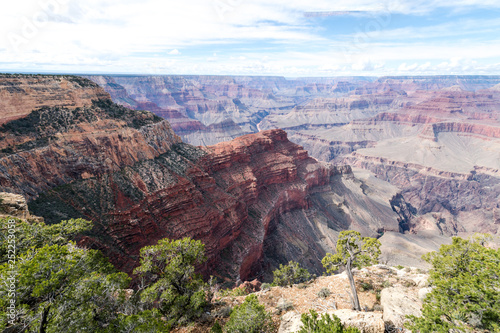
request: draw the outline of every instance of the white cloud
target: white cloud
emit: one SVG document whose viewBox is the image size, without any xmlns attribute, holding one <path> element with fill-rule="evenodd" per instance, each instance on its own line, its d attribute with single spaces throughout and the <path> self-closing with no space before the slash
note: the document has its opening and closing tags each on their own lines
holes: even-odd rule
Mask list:
<svg viewBox="0 0 500 333">
<path fill-rule="evenodd" d="M 353 39 L 354 35 L 325 37 L 321 33 L 322 26 L 316 26 L 304 16 L 304 12 L 344 10 L 363 10 L 387 13 L 411 13 L 424 14 L 438 7 L 463 8 L 470 6 L 500 8 L 500 2 L 491 0 L 402 0 L 398 1 L 346 0 L 318 0 L 314 2 L 299 0 L 190 0 L 183 1 L 140 0 L 56 0 L 60 5 L 46 10 L 42 4 L 50 0 L 26 0 L 21 2 L 5 1 L 0 4 L 0 31 L 6 33 L 0 35 L 0 69 L 17 69 L 116 72 L 140 72 L 191 74 L 197 73 L 307 75 L 361 74 L 365 72 L 375 75 L 391 72 L 470 72 L 499 71 L 497 64 L 500 57 L 500 39 L 491 40 L 450 40 L 445 43 L 432 42 L 427 39 L 474 34 L 493 34 L 500 29 L 500 20 L 473 20 L 439 24 L 430 27 L 387 29 L 367 33 L 363 38 Z M 33 18 L 48 12 L 46 22 L 38 22 Z M 18 36 L 19 48 L 13 48 L 11 36 Z M 229 52 L 229 46 L 248 49 Z M 182 57 L 169 57 L 181 54 L 182 49 Z M 459 54 L 461 59 L 453 60 Z"/>
<path fill-rule="evenodd" d="M 419 64 L 415 63 L 411 65 L 407 65 L 406 63 L 402 63 L 398 68 L 398 71 L 402 72 L 406 72 L 413 71 L 419 66 L 417 65 Z"/>
</svg>

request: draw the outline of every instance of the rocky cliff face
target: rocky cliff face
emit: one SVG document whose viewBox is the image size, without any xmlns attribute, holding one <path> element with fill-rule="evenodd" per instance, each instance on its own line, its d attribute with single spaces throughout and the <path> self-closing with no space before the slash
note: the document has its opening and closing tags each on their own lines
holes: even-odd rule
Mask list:
<svg viewBox="0 0 500 333">
<path fill-rule="evenodd" d="M 20 75 L 0 75 L 0 96 L 1 124 L 27 115 L 33 110 L 43 106 L 49 107 L 56 106 L 73 109 L 87 105 L 93 100 L 104 98 L 109 98 L 109 95 L 96 84 L 92 82 L 73 76 Z M 32 96 L 39 96 L 39 99 Z"/>
<path fill-rule="evenodd" d="M 261 129 L 277 128 L 273 124 L 273 120 L 260 126 L 261 121 L 268 116 L 278 116 L 288 113 L 294 106 L 310 98 L 332 96 L 342 96 L 352 91 L 370 78 L 337 78 L 288 80 L 282 77 L 245 77 L 213 76 L 89 76 L 88 78 L 102 86 L 111 96 L 116 103 L 138 110 L 142 109 L 151 111 L 170 121 L 175 132 L 180 135 L 185 142 L 198 145 L 209 145 L 229 140 L 245 134 L 257 132 Z M 355 105 L 357 101 L 345 103 Z"/>
<path fill-rule="evenodd" d="M 349 168 L 335 168 L 316 162 L 301 147 L 289 142 L 283 130 L 273 130 L 241 137 L 230 142 L 202 149 L 181 143 L 173 144 L 169 151 L 154 158 L 123 167 L 118 171 L 96 175 L 45 191 L 29 205 L 34 213 L 45 217 L 49 221 L 78 216 L 93 220 L 97 224 L 92 233 L 82 238 L 81 243 L 100 249 L 110 256 L 118 267 L 129 272 L 136 266 L 138 250 L 164 237 L 177 238 L 189 236 L 205 242 L 209 261 L 205 270 L 227 277 L 249 279 L 290 260 L 298 260 L 314 272 L 320 272 L 320 261 L 326 251 L 331 249 L 340 230 L 352 228 L 374 236 L 383 230 L 398 230 L 397 216 L 387 202 L 378 199 L 377 194 L 362 194 L 362 183 L 353 177 Z"/>
<path fill-rule="evenodd" d="M 148 112 L 134 112 L 115 105 L 109 100 L 99 100 L 87 106 L 71 110 L 64 107 L 42 108 L 34 111 L 24 118 L 12 121 L 2 125 L 0 136 L 1 157 L 0 185 L 3 190 L 24 194 L 29 198 L 36 198 L 38 194 L 55 186 L 62 185 L 79 179 L 91 177 L 112 171 L 116 171 L 125 165 L 131 165 L 139 161 L 151 159 L 170 149 L 171 145 L 181 141 L 172 131 L 166 122 Z"/>
<path fill-rule="evenodd" d="M 50 223 L 73 217 L 82 217 L 94 221 L 95 226 L 91 233 L 81 236 L 80 244 L 100 249 L 122 270 L 131 272 L 137 263 L 139 249 L 164 237 L 175 238 L 189 236 L 205 242 L 209 261 L 202 271 L 226 277 L 246 279 L 258 276 L 282 263 L 297 259 L 314 272 L 319 272 L 325 251 L 331 251 L 339 231 L 349 228 L 374 236 L 399 229 L 398 217 L 388 202 L 397 192 L 393 189 L 380 191 L 380 184 L 374 179 L 356 179 L 349 167 L 336 167 L 318 162 L 299 146 L 289 141 L 284 130 L 271 130 L 240 137 L 232 141 L 206 147 L 196 147 L 182 142 L 167 122 L 146 111 L 138 112 L 119 106 L 105 99 L 87 101 L 78 107 L 44 105 L 22 118 L 6 122 L 0 129 L 0 190 L 21 194 L 29 199 L 30 210 Z M 50 100 L 49 95 L 31 93 L 29 97 L 37 101 Z M 97 89 L 97 96 L 106 96 L 104 91 Z"/>
</svg>

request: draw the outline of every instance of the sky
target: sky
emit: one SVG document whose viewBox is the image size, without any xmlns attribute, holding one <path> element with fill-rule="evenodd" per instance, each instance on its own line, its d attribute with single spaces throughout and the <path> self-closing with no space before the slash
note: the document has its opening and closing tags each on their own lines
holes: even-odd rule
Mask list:
<svg viewBox="0 0 500 333">
<path fill-rule="evenodd" d="M 358 0 L 144 0 L 5 0 L 0 3 L 0 72 L 141 74 L 274 75 L 289 77 L 322 76 L 446 75 L 500 75 L 500 0 L 400 0 L 380 1 Z"/>
</svg>

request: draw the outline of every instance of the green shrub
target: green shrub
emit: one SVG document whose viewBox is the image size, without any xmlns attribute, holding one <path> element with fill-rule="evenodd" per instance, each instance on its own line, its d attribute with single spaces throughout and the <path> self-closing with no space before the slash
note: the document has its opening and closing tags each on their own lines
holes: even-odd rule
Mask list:
<svg viewBox="0 0 500 333">
<path fill-rule="evenodd" d="M 364 282 L 364 281 L 360 283 L 360 287 L 361 291 L 366 291 L 373 290 L 374 287 L 373 286 L 371 282 Z"/>
<path fill-rule="evenodd" d="M 385 289 L 386 288 L 392 287 L 392 284 L 389 280 L 385 280 L 382 285 Z"/>
<path fill-rule="evenodd" d="M 422 258 L 432 265 L 429 278 L 429 283 L 432 289 L 424 299 L 421 317 L 409 316 L 410 321 L 406 326 L 413 331 L 428 332 L 466 332 L 481 331 L 500 332 L 500 249 L 493 249 L 486 246 L 489 237 L 484 235 L 465 239 L 454 237 L 451 245 L 442 245 L 439 251 L 426 254 Z"/>
<path fill-rule="evenodd" d="M 324 287 L 320 289 L 320 290 L 317 294 L 318 297 L 321 298 L 326 299 L 331 293 L 331 292 L 328 288 Z"/>
<path fill-rule="evenodd" d="M 267 283 L 263 283 L 261 286 L 261 290 L 267 290 L 271 288 L 272 286 L 271 284 Z"/>
<path fill-rule="evenodd" d="M 264 333 L 271 332 L 274 328 L 274 326 L 270 314 L 266 311 L 264 306 L 259 304 L 257 297 L 254 295 L 249 295 L 241 305 L 234 308 L 230 316 L 229 320 L 225 326 L 225 331 L 228 333 Z"/>
<path fill-rule="evenodd" d="M 352 327 L 345 328 L 338 317 L 334 315 L 323 314 L 320 319 L 316 311 L 310 310 L 310 314 L 302 314 L 301 320 L 303 324 L 301 330 L 297 333 L 357 333 L 361 332 L 356 328 Z"/>
<path fill-rule="evenodd" d="M 229 289 L 222 290 L 219 292 L 221 297 L 235 297 L 248 295 L 245 289 L 241 288 L 237 288 L 231 289 L 233 288 L 227 288 Z"/>
<path fill-rule="evenodd" d="M 140 251 L 140 261 L 141 265 L 133 271 L 143 279 L 147 287 L 142 291 L 141 300 L 146 303 L 158 306 L 161 313 L 169 320 L 176 321 L 181 324 L 201 316 L 206 305 L 211 301 L 207 299 L 207 284 L 203 282 L 201 276 L 195 273 L 195 267 L 205 262 L 205 244 L 187 237 L 179 240 L 161 239 L 156 245 L 144 247 Z"/>
<path fill-rule="evenodd" d="M 394 266 L 399 270 L 400 270 L 404 268 L 405 268 L 405 267 L 401 265 L 396 265 L 398 266 Z"/>
<path fill-rule="evenodd" d="M 210 332 L 211 333 L 223 333 L 222 327 L 220 323 L 218 321 L 211 327 Z"/>
<path fill-rule="evenodd" d="M 310 273 L 305 269 L 300 267 L 298 263 L 291 260 L 287 265 L 280 264 L 280 268 L 273 272 L 274 277 L 273 284 L 279 286 L 291 286 L 294 284 L 305 282 L 311 279 Z"/>
</svg>

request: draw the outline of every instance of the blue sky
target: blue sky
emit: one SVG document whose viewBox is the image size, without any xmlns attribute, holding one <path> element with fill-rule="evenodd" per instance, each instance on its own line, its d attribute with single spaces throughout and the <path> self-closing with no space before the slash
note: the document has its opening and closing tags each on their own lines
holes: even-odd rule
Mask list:
<svg viewBox="0 0 500 333">
<path fill-rule="evenodd" d="M 4 1 L 0 5 L 0 72 L 132 73 L 137 74 L 194 74 L 312 76 L 364 75 L 500 74 L 500 0 L 405 0 L 395 1 L 341 0 L 336 1 L 262 0 L 86 0 L 25 0 L 16 2 Z"/>
</svg>

